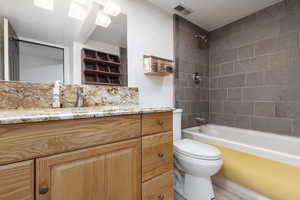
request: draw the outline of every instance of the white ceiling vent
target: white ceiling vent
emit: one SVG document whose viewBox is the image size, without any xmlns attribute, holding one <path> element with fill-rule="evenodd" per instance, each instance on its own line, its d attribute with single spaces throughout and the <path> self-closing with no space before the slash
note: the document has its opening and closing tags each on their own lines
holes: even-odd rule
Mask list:
<svg viewBox="0 0 300 200">
<path fill-rule="evenodd" d="M 184 6 L 180 4 L 178 5 L 173 9 L 180 13 L 186 16 L 191 14 L 193 12 L 191 10 L 184 7 Z"/>
</svg>

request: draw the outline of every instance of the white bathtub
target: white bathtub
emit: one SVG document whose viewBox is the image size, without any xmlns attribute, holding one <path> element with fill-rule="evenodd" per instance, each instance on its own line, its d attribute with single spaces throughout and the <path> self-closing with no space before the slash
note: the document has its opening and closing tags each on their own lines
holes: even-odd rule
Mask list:
<svg viewBox="0 0 300 200">
<path fill-rule="evenodd" d="M 201 141 L 226 147 L 229 148 L 246 153 L 252 154 L 269 159 L 276 161 L 285 163 L 293 166 L 300 167 L 300 138 L 279 135 L 257 131 L 235 128 L 228 127 L 216 125 L 206 125 L 201 127 L 201 132 L 200 127 L 196 127 L 185 129 L 183 131 L 183 136 L 193 137 L 198 139 Z"/>
</svg>

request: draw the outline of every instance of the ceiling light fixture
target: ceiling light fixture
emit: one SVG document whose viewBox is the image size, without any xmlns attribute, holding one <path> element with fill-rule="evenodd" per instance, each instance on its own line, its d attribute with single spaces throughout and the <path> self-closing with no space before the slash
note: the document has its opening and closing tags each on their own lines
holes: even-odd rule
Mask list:
<svg viewBox="0 0 300 200">
<path fill-rule="evenodd" d="M 69 12 L 68 16 L 79 20 L 84 20 L 87 14 L 87 8 L 88 10 L 87 6 L 82 4 L 78 1 L 73 1 L 70 6 Z"/>
<path fill-rule="evenodd" d="M 96 20 L 95 24 L 106 28 L 110 25 L 111 21 L 111 18 L 107 15 L 101 12 L 99 12 L 97 17 Z"/>
<path fill-rule="evenodd" d="M 103 12 L 107 14 L 112 16 L 116 16 L 120 14 L 121 13 L 121 9 L 119 5 L 111 1 L 109 1 L 105 4 Z"/>
<path fill-rule="evenodd" d="M 53 10 L 53 0 L 34 0 L 34 5 L 41 8 L 48 10 Z"/>
</svg>

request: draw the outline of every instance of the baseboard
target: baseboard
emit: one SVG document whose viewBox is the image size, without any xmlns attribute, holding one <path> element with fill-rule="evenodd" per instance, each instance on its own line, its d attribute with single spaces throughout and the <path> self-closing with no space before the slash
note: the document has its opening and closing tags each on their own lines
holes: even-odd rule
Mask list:
<svg viewBox="0 0 300 200">
<path fill-rule="evenodd" d="M 271 200 L 271 199 L 266 197 L 251 190 L 245 187 L 227 179 L 220 176 L 214 176 L 212 179 L 213 183 L 218 186 L 229 192 L 233 193 L 246 199 L 253 200 Z"/>
</svg>

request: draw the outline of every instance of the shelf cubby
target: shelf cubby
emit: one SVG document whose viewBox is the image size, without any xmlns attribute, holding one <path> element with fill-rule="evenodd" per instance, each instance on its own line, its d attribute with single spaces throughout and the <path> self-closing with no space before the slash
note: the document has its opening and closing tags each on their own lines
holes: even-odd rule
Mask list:
<svg viewBox="0 0 300 200">
<path fill-rule="evenodd" d="M 121 85 L 120 78 L 122 74 L 120 72 L 121 63 L 120 62 L 120 58 L 118 55 L 114 55 L 103 52 L 96 51 L 88 49 L 82 49 L 82 80 L 83 84 L 104 85 L 111 85 L 116 86 Z"/>
</svg>

